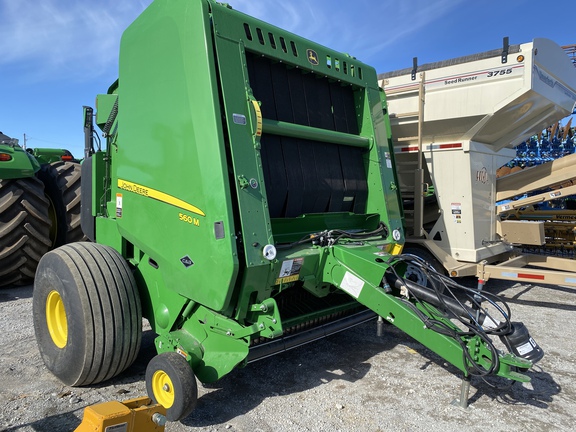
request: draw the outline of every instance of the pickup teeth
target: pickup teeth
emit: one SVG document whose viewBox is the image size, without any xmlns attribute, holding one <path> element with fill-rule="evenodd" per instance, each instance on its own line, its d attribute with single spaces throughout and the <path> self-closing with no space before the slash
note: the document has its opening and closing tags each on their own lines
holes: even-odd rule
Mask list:
<svg viewBox="0 0 576 432">
<path fill-rule="evenodd" d="M 332 322 L 338 321 L 367 309 L 354 301 L 350 297 L 339 292 L 333 293 L 321 298 L 315 296 L 299 286 L 295 286 L 280 293 L 275 297 L 282 319 L 284 331 L 283 336 L 292 336 Z M 258 338 L 251 341 L 251 347 L 271 340 L 267 338 Z"/>
</svg>

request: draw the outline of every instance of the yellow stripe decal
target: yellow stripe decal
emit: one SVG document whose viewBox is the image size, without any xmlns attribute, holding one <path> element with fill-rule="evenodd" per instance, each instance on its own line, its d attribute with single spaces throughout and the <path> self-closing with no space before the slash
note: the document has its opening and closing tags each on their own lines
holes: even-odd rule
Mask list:
<svg viewBox="0 0 576 432">
<path fill-rule="evenodd" d="M 155 199 L 162 202 L 178 207 L 201 216 L 205 216 L 205 213 L 199 208 L 173 196 L 157 190 L 135 183 L 120 179 L 118 179 L 118 188 L 122 190 Z"/>
<path fill-rule="evenodd" d="M 257 121 L 255 136 L 259 136 L 258 137 L 262 135 L 262 116 L 260 107 L 258 101 L 252 99 L 252 103 L 254 107 L 256 115 L 256 123 Z"/>
</svg>

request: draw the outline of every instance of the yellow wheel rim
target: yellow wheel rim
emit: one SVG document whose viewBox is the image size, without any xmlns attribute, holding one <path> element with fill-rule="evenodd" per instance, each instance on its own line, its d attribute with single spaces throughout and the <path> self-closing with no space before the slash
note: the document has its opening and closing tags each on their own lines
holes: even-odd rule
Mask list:
<svg viewBox="0 0 576 432">
<path fill-rule="evenodd" d="M 153 374 L 152 379 L 152 389 L 153 393 L 156 398 L 157 402 L 165 408 L 168 409 L 173 405 L 175 397 L 174 391 L 173 384 L 168 374 L 161 370 L 158 370 Z"/>
<path fill-rule="evenodd" d="M 61 297 L 58 292 L 53 290 L 48 295 L 46 303 L 46 320 L 49 333 L 55 345 L 59 348 L 63 348 L 66 346 L 68 334 L 67 321 L 65 308 Z"/>
</svg>

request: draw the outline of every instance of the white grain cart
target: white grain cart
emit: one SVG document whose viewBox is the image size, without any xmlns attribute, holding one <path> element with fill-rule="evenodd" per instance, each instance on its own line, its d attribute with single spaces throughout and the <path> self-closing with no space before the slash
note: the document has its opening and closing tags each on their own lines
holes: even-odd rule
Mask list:
<svg viewBox="0 0 576 432">
<path fill-rule="evenodd" d="M 509 45 L 506 37 L 502 49 L 426 65 L 418 66 L 415 58 L 413 67 L 379 75 L 380 84 L 386 93 L 395 147 L 397 170 L 404 204 L 408 238 L 406 250 L 421 256 L 437 267 L 441 264 L 451 276 L 477 275 L 481 279 L 495 278 L 555 284 L 576 285 L 576 271 L 575 261 L 552 257 L 517 255 L 513 244 L 540 245 L 544 243 L 543 222 L 505 221 L 503 215 L 513 207 L 497 207 L 496 201 L 555 186 L 556 195 L 542 200 L 557 198 L 561 186 L 570 185 L 576 178 L 576 170 L 555 170 L 552 164 L 534 174 L 529 169 L 497 181 L 496 170 L 515 156 L 513 146 L 572 113 L 576 103 L 576 70 L 564 50 L 550 40 L 538 39 L 519 45 Z M 417 272 L 414 276 L 422 282 L 425 275 Z M 569 160 L 555 165 L 566 166 Z M 566 188 L 566 194 L 576 192 Z"/>
</svg>

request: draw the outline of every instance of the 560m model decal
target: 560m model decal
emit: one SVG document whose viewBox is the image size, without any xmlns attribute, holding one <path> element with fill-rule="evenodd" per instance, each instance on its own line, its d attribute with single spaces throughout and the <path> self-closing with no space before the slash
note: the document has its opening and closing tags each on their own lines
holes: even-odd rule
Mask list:
<svg viewBox="0 0 576 432">
<path fill-rule="evenodd" d="M 199 208 L 180 199 L 160 191 L 135 183 L 120 179 L 119 178 L 117 184 L 119 189 L 158 200 L 159 201 L 175 206 L 190 212 L 201 216 L 205 216 L 205 213 Z"/>
</svg>

